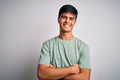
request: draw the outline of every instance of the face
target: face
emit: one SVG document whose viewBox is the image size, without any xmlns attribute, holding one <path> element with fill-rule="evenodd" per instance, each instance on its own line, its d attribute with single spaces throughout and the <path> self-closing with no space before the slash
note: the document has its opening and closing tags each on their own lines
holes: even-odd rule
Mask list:
<svg viewBox="0 0 120 80">
<path fill-rule="evenodd" d="M 72 30 L 76 22 L 76 15 L 72 14 L 74 13 L 64 12 L 66 13 L 62 13 L 60 17 L 58 18 L 58 22 L 60 26 L 60 31 L 63 32 L 72 32 Z"/>
</svg>

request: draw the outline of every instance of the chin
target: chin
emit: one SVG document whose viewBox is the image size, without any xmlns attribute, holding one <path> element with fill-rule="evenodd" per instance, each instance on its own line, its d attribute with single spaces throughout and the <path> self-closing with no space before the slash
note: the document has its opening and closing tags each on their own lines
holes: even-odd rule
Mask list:
<svg viewBox="0 0 120 80">
<path fill-rule="evenodd" d="M 71 32 L 71 30 L 63 30 L 62 32 L 66 33 Z"/>
</svg>

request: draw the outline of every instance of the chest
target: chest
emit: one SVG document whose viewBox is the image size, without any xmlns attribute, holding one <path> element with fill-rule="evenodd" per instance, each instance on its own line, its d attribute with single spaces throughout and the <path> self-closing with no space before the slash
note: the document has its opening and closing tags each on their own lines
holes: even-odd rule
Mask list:
<svg viewBox="0 0 120 80">
<path fill-rule="evenodd" d="M 50 60 L 51 64 L 53 64 L 57 66 L 57 67 L 61 67 L 70 66 L 76 63 L 79 63 L 80 54 L 79 49 L 77 46 L 78 45 L 67 44 L 63 44 L 59 43 L 61 44 L 56 44 L 52 47 L 50 48 L 52 48 L 50 52 Z"/>
</svg>

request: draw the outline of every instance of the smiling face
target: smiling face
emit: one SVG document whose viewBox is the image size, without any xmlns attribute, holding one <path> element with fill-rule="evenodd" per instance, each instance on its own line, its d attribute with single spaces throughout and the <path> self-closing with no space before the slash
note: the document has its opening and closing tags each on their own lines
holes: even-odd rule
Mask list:
<svg viewBox="0 0 120 80">
<path fill-rule="evenodd" d="M 76 22 L 76 15 L 75 15 L 72 13 L 68 12 L 64 12 L 64 14 L 63 12 L 59 18 L 58 17 L 58 22 L 60 26 L 60 31 L 63 32 L 72 32 L 72 30 Z"/>
</svg>

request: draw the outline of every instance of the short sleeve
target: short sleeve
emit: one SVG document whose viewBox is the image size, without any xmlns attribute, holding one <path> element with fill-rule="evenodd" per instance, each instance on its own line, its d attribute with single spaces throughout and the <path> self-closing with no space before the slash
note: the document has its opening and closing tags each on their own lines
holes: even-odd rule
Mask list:
<svg viewBox="0 0 120 80">
<path fill-rule="evenodd" d="M 46 41 L 44 44 L 43 42 L 43 45 L 41 49 L 41 52 L 38 64 L 44 64 L 49 65 L 50 63 L 49 48 L 49 46 Z"/>
<path fill-rule="evenodd" d="M 88 45 L 86 45 L 83 49 L 81 53 L 80 61 L 79 66 L 80 64 L 80 68 L 86 68 L 91 69 L 90 58 L 90 51 Z"/>
</svg>

